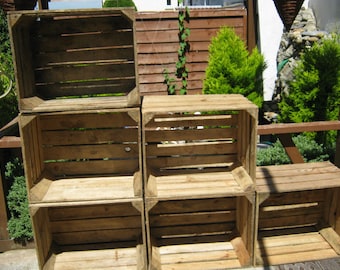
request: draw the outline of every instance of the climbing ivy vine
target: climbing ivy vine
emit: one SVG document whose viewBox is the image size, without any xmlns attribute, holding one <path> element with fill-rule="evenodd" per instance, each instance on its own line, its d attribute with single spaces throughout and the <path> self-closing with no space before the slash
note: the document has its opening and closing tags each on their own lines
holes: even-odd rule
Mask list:
<svg viewBox="0 0 340 270">
<path fill-rule="evenodd" d="M 187 94 L 188 81 L 188 77 L 189 71 L 186 64 L 187 62 L 187 54 L 190 50 L 189 38 L 190 34 L 190 29 L 186 26 L 186 22 L 189 23 L 190 15 L 189 9 L 186 5 L 185 8 L 180 8 L 178 15 L 178 31 L 179 29 L 178 36 L 179 40 L 178 59 L 176 63 L 176 67 L 175 76 L 181 80 L 181 86 L 179 90 L 179 94 L 183 95 Z M 167 90 L 169 95 L 176 95 L 176 83 L 174 78 L 169 75 L 169 72 L 166 68 L 163 72 L 164 76 L 164 82 L 167 86 Z M 178 4 L 183 5 L 183 0 L 180 0 Z"/>
</svg>

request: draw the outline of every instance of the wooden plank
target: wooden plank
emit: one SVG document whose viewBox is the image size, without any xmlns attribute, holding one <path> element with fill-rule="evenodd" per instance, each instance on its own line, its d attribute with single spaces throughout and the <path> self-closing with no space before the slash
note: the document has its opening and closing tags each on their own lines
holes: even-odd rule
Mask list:
<svg viewBox="0 0 340 270">
<path fill-rule="evenodd" d="M 139 159 L 127 159 L 125 160 L 93 160 L 61 162 L 49 162 L 45 164 L 46 170 L 57 178 L 64 177 L 81 176 L 83 177 L 87 175 L 96 175 L 100 174 L 105 175 L 111 174 L 112 175 L 132 175 L 139 170 Z"/>
<path fill-rule="evenodd" d="M 285 134 L 279 134 L 277 135 L 285 150 L 285 151 L 289 157 L 293 164 L 294 163 L 304 163 L 304 160 L 298 149 L 296 147 L 294 143 L 290 134 L 289 135 Z"/>
<path fill-rule="evenodd" d="M 1 173 L 0 175 L 0 240 L 9 240 L 9 234 L 7 228 L 7 224 L 8 220 L 7 211 L 6 201 L 5 199 L 2 178 Z"/>
<path fill-rule="evenodd" d="M 193 129 L 185 130 L 176 129 L 170 130 L 166 130 L 146 131 L 147 141 L 150 142 L 174 141 L 197 140 L 195 141 L 204 140 L 229 140 L 236 139 L 236 128 L 204 128 L 202 129 L 194 129 L 193 133 Z"/>
<path fill-rule="evenodd" d="M 282 236 L 260 238 L 259 243 L 260 246 L 258 247 L 262 252 L 264 265 L 283 264 L 324 259 L 337 256 L 336 254 L 324 240 L 318 232 L 309 232 L 311 233 L 299 234 L 293 234 Z"/>
<path fill-rule="evenodd" d="M 179 145 L 170 143 L 168 144 L 152 144 L 148 145 L 146 150 L 148 156 L 152 156 L 159 155 L 157 156 L 176 155 L 184 155 L 190 153 L 194 153 L 197 155 L 204 154 L 208 153 L 214 155 L 214 154 L 219 155 L 227 153 L 232 154 L 236 154 L 237 143 L 229 142 L 230 141 L 225 142 L 221 141 L 222 142 L 213 142 L 187 143 Z"/>
<path fill-rule="evenodd" d="M 179 213 L 177 212 L 186 213 L 202 211 L 205 212 L 213 209 L 216 211 L 225 211 L 232 210 L 236 209 L 236 202 L 235 198 L 231 197 L 225 197 L 223 198 L 210 198 L 202 200 L 181 200 L 161 201 L 156 204 L 150 211 L 150 215 L 164 214 Z"/>
<path fill-rule="evenodd" d="M 18 148 L 21 148 L 21 141 L 20 137 L 12 136 L 5 136 L 0 139 L 0 149 Z"/>
<path fill-rule="evenodd" d="M 132 126 L 136 126 L 139 124 L 128 114 L 139 111 L 136 109 L 125 109 L 124 110 L 112 111 L 102 111 L 104 112 L 99 114 L 95 113 L 90 113 L 87 111 L 83 112 L 59 114 L 47 114 L 41 115 L 40 122 L 41 120 L 41 130 L 63 130 L 81 128 L 87 128 L 91 129 L 100 128 Z M 72 101 L 66 102 L 67 100 L 64 101 L 70 106 L 72 103 Z"/>
<path fill-rule="evenodd" d="M 57 181 L 51 181 L 48 189 L 43 197 L 36 201 L 35 202 L 31 196 L 31 203 L 65 203 L 86 201 L 89 202 L 107 200 L 116 200 L 127 198 L 133 199 L 135 197 L 133 185 L 134 179 L 131 177 L 125 176 L 127 177 L 103 177 L 64 179 L 60 179 Z M 38 186 L 31 191 L 33 192 L 45 183 L 42 181 L 36 185 Z"/>
<path fill-rule="evenodd" d="M 141 219 L 140 214 L 139 216 L 119 217 L 92 218 L 86 219 L 71 220 L 67 220 L 55 221 L 50 223 L 52 234 L 65 233 L 70 233 L 80 231 L 93 231 L 97 230 L 97 231 L 113 229 L 120 229 L 122 228 L 131 230 L 136 229 L 141 229 Z"/>
<path fill-rule="evenodd" d="M 95 231 L 97 230 L 91 231 L 86 231 L 70 232 L 72 233 L 67 232 L 63 233 L 53 234 L 53 239 L 56 243 L 60 245 L 83 244 L 92 244 L 110 242 L 118 242 L 116 243 L 123 242 L 129 240 L 135 240 L 141 238 L 142 234 L 141 227 L 138 229 L 124 229 L 110 230 L 112 229 L 105 230 Z"/>
<path fill-rule="evenodd" d="M 46 160 L 59 160 L 64 159 L 68 160 L 83 159 L 102 159 L 105 157 L 110 158 L 108 157 L 119 159 L 125 159 L 138 158 L 139 150 L 137 144 L 129 143 L 123 144 L 104 144 L 100 145 L 96 144 L 92 145 L 63 146 L 55 146 L 52 148 L 44 148 L 44 156 Z"/>
<path fill-rule="evenodd" d="M 107 267 L 114 267 L 125 266 L 127 267 L 132 266 L 136 266 L 137 262 L 137 248 L 123 248 L 125 249 L 97 250 L 83 251 L 65 252 L 58 254 L 56 260 L 56 269 L 69 269 L 73 265 L 80 269 L 85 268 L 97 268 L 99 267 L 107 269 Z"/>
<path fill-rule="evenodd" d="M 175 127 L 195 127 L 195 128 L 204 126 L 208 126 L 212 127 L 216 126 L 233 127 L 237 126 L 238 122 L 238 114 L 220 114 L 216 113 L 211 115 L 207 114 L 203 115 L 195 114 L 197 115 L 185 114 L 171 114 L 159 115 L 155 116 L 152 120 L 147 123 L 146 127 L 150 128 L 153 127 L 155 128 L 164 127 L 170 128 Z"/>
<path fill-rule="evenodd" d="M 96 129 L 88 130 L 90 129 L 79 130 L 71 131 L 73 130 L 61 131 L 42 131 L 43 144 L 46 148 L 45 151 L 48 151 L 47 147 L 52 147 L 62 145 L 85 145 L 94 144 L 92 145 L 101 144 L 114 144 L 126 142 L 137 142 L 138 138 L 137 129 L 135 128 L 122 128 L 118 129 Z"/>
<path fill-rule="evenodd" d="M 316 131 L 339 130 L 340 130 L 340 121 L 316 121 L 316 122 L 294 123 L 285 123 L 266 125 L 260 125 L 258 128 L 258 135 L 275 134 L 283 134 L 287 133 L 289 134 L 294 133 L 307 132 Z"/>
</svg>

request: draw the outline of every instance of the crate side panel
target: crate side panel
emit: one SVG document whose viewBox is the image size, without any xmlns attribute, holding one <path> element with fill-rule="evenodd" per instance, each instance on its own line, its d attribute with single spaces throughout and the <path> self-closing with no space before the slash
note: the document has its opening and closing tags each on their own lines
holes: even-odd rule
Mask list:
<svg viewBox="0 0 340 270">
<path fill-rule="evenodd" d="M 102 243 L 117 243 L 117 246 L 123 243 L 134 243 L 134 245 L 141 244 L 143 239 L 142 234 L 142 213 L 135 209 L 131 203 L 117 203 L 119 204 L 107 205 L 98 205 L 87 208 L 87 206 L 67 207 L 60 209 L 49 209 L 49 215 L 51 220 L 50 224 L 53 240 L 59 245 L 74 245 Z"/>
<path fill-rule="evenodd" d="M 237 133 L 237 126 L 235 126 L 237 115 L 219 113 L 204 115 L 181 112 L 183 113 L 164 115 L 157 115 L 149 122 L 145 128 L 146 153 L 148 166 L 157 170 L 181 168 L 201 169 L 207 167 L 221 167 L 226 168 L 228 163 L 236 162 L 236 155 L 237 143 L 236 139 Z"/>
<path fill-rule="evenodd" d="M 139 136 L 139 120 L 135 120 L 130 116 L 128 112 L 111 112 L 113 113 L 87 114 L 70 114 L 47 115 L 43 116 L 41 121 L 42 131 L 42 148 L 45 158 L 45 165 L 55 176 L 80 175 L 99 175 L 103 174 L 130 175 L 139 170 L 140 165 Z"/>
</svg>

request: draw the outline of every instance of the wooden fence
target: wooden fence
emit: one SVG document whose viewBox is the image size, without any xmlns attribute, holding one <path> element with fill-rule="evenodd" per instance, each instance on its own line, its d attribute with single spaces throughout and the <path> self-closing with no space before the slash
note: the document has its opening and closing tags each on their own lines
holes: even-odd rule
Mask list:
<svg viewBox="0 0 340 270">
<path fill-rule="evenodd" d="M 140 91 L 141 95 L 167 94 L 167 87 L 164 81 L 164 71 L 166 68 L 174 79 L 175 66 L 178 56 L 179 41 L 178 34 L 178 11 L 165 11 L 163 12 L 140 12 L 136 14 L 136 34 Z M 198 94 L 202 92 L 203 81 L 208 60 L 208 48 L 212 37 L 216 35 L 221 26 L 228 26 L 234 28 L 236 33 L 247 43 L 247 10 L 243 8 L 233 9 L 222 9 L 194 9 L 190 10 L 190 21 L 186 25 L 190 30 L 189 42 L 190 46 L 190 50 L 187 56 L 187 66 L 189 70 L 188 87 L 188 94 Z"/>
</svg>

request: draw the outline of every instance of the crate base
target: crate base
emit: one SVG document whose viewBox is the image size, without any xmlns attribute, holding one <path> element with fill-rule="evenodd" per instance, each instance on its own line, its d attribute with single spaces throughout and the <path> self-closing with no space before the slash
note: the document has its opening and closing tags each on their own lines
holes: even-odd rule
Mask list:
<svg viewBox="0 0 340 270">
<path fill-rule="evenodd" d="M 165 245 L 158 247 L 153 246 L 152 251 L 152 269 L 157 269 L 168 270 L 172 269 L 181 270 L 188 270 L 203 269 L 207 270 L 212 269 L 232 269 L 240 267 L 250 266 L 249 254 L 248 253 L 241 238 L 239 237 L 235 237 L 230 241 L 218 241 L 214 242 L 210 241 L 197 243 L 175 244 Z"/>
<path fill-rule="evenodd" d="M 47 263 L 45 267 L 48 269 L 60 270 L 83 269 L 111 269 L 118 270 L 122 269 L 126 270 L 133 269 L 143 269 L 145 265 L 142 256 L 139 245 L 136 247 L 123 248 L 107 249 L 89 250 L 79 251 L 66 251 L 55 254 L 52 255 L 50 259 Z"/>
<path fill-rule="evenodd" d="M 253 184 L 250 178 L 242 167 L 238 167 L 232 171 L 218 172 L 207 172 L 184 174 L 180 174 L 160 176 L 155 176 L 151 175 L 148 180 L 148 191 L 150 196 L 156 195 L 160 199 L 171 199 L 204 198 L 213 198 L 233 196 L 237 195 L 242 196 L 251 193 L 253 188 Z M 236 175 L 238 171 L 239 175 Z"/>
<path fill-rule="evenodd" d="M 139 97 L 132 96 L 128 95 L 126 96 L 99 97 L 85 98 L 75 98 L 59 99 L 43 100 L 37 97 L 27 98 L 20 100 L 20 110 L 23 112 L 33 112 L 37 113 L 44 112 L 52 112 L 75 111 L 87 110 L 110 109 L 125 108 L 138 106 L 139 102 Z"/>
<path fill-rule="evenodd" d="M 295 229 L 277 230 L 268 231 L 259 233 L 257 245 L 257 254 L 261 255 L 261 257 L 256 258 L 256 265 L 266 265 L 264 266 L 303 262 L 306 261 L 318 260 L 334 258 L 339 256 L 330 244 L 314 226 L 310 226 L 312 227 Z"/>
<path fill-rule="evenodd" d="M 65 203 L 93 201 L 99 202 L 102 201 L 128 200 L 129 201 L 135 197 L 135 192 L 140 194 L 137 189 L 135 176 L 118 176 L 114 177 L 98 177 L 80 178 L 52 180 L 44 179 L 41 181 L 34 187 L 30 191 L 30 203 L 47 203 L 51 206 L 51 203 Z"/>
</svg>

